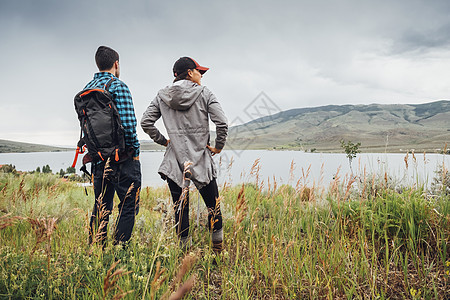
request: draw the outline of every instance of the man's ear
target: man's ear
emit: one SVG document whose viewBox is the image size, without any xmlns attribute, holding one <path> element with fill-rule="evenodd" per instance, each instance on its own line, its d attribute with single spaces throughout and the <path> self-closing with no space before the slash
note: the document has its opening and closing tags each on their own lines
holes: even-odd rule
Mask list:
<svg viewBox="0 0 450 300">
<path fill-rule="evenodd" d="M 189 68 L 187 73 L 190 78 L 193 76 L 193 71 L 190 69 Z"/>
</svg>

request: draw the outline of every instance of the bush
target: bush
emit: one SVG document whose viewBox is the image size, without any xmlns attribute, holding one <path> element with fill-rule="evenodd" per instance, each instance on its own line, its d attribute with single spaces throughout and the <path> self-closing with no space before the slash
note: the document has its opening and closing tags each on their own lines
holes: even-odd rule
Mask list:
<svg viewBox="0 0 450 300">
<path fill-rule="evenodd" d="M 0 168 L 0 172 L 9 173 L 11 173 L 16 174 L 17 172 L 14 165 L 8 164 L 6 165 L 1 165 Z"/>
</svg>

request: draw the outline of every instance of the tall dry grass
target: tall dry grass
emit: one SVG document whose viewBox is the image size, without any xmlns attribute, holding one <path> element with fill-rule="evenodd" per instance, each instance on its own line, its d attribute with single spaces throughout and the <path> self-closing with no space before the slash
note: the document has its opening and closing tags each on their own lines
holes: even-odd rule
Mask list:
<svg viewBox="0 0 450 300">
<path fill-rule="evenodd" d="M 162 299 L 313 299 L 405 299 L 449 299 L 450 246 L 450 206 L 446 166 L 436 176 L 436 185 L 429 190 L 419 183 L 408 186 L 399 185 L 387 174 L 368 174 L 363 169 L 357 177 L 343 174 L 338 170 L 332 183 L 326 187 L 310 179 L 310 168 L 301 171 L 301 178 L 292 177 L 297 166 L 292 162 L 287 168 L 291 169 L 290 184 L 284 184 L 273 178 L 264 180 L 260 175 L 261 163 L 256 160 L 245 184 L 238 186 L 224 184 L 221 191 L 222 213 L 224 218 L 225 248 L 219 260 L 215 260 L 209 241 L 209 229 L 205 221 L 191 228 L 193 244 L 189 253 L 184 253 L 179 247 L 174 228 L 170 196 L 168 188 L 143 188 L 141 192 L 140 212 L 137 218 L 132 240 L 126 249 L 109 245 L 104 249 L 88 245 L 88 221 L 93 199 L 85 196 L 83 188 L 70 183 L 61 182 L 56 176 L 29 174 L 22 175 L 0 174 L 0 298 L 73 299 Z M 207 211 L 204 207 L 200 213 L 202 220 L 206 220 Z M 410 169 L 414 164 L 411 153 L 407 159 Z M 121 213 L 115 208 L 111 217 Z M 194 200 L 198 192 L 191 191 Z"/>
</svg>

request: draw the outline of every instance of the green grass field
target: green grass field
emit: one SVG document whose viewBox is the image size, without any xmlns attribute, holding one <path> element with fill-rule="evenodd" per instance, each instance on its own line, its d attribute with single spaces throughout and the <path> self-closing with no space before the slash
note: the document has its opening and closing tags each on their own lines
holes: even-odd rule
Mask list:
<svg viewBox="0 0 450 300">
<path fill-rule="evenodd" d="M 194 245 L 185 253 L 179 249 L 174 230 L 171 202 L 167 188 L 143 188 L 141 192 L 141 206 L 130 244 L 126 250 L 110 245 L 103 251 L 98 245 L 88 246 L 88 223 L 93 201 L 93 188 L 88 188 L 89 197 L 83 188 L 50 174 L 26 174 L 0 173 L 0 299 L 178 299 L 180 294 L 187 292 L 185 299 L 443 299 L 450 299 L 450 206 L 447 174 L 437 175 L 437 182 L 444 183 L 431 192 L 418 185 L 407 187 L 394 186 L 384 174 L 364 178 L 338 178 L 328 187 L 322 188 L 305 185 L 306 178 L 300 179 L 297 184 L 277 186 L 277 182 L 262 182 L 258 174 L 258 162 L 256 162 L 246 185 L 238 186 L 221 185 L 221 205 L 224 218 L 225 249 L 220 257 L 214 257 L 206 224 L 206 209 L 201 201 L 200 222 L 196 225 L 197 192 L 191 191 L 191 232 Z M 115 219 L 110 219 L 110 231 Z"/>
</svg>

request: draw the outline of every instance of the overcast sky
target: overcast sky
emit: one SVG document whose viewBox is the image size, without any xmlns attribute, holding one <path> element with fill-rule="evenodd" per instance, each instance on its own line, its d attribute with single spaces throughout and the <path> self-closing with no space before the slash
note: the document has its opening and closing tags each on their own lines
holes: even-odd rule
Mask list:
<svg viewBox="0 0 450 300">
<path fill-rule="evenodd" d="M 415 104 L 450 98 L 450 1 L 366 1 L 362 0 L 344 1 L 210 1 L 154 1 L 148 0 L 124 1 L 0 0 L 0 100 L 0 139 L 57 145 L 74 146 L 78 139 L 79 127 L 73 104 L 73 97 L 97 72 L 94 55 L 98 45 L 108 45 L 120 53 L 121 79 L 130 87 L 138 120 L 159 89 L 172 83 L 172 65 L 180 56 L 191 56 L 201 64 L 210 68 L 201 82 L 210 88 L 220 101 L 229 121 L 250 121 L 250 116 L 245 113 L 246 108 L 263 91 L 281 110 L 335 104 L 404 103 Z M 139 139 L 150 139 L 138 126 Z"/>
</svg>

